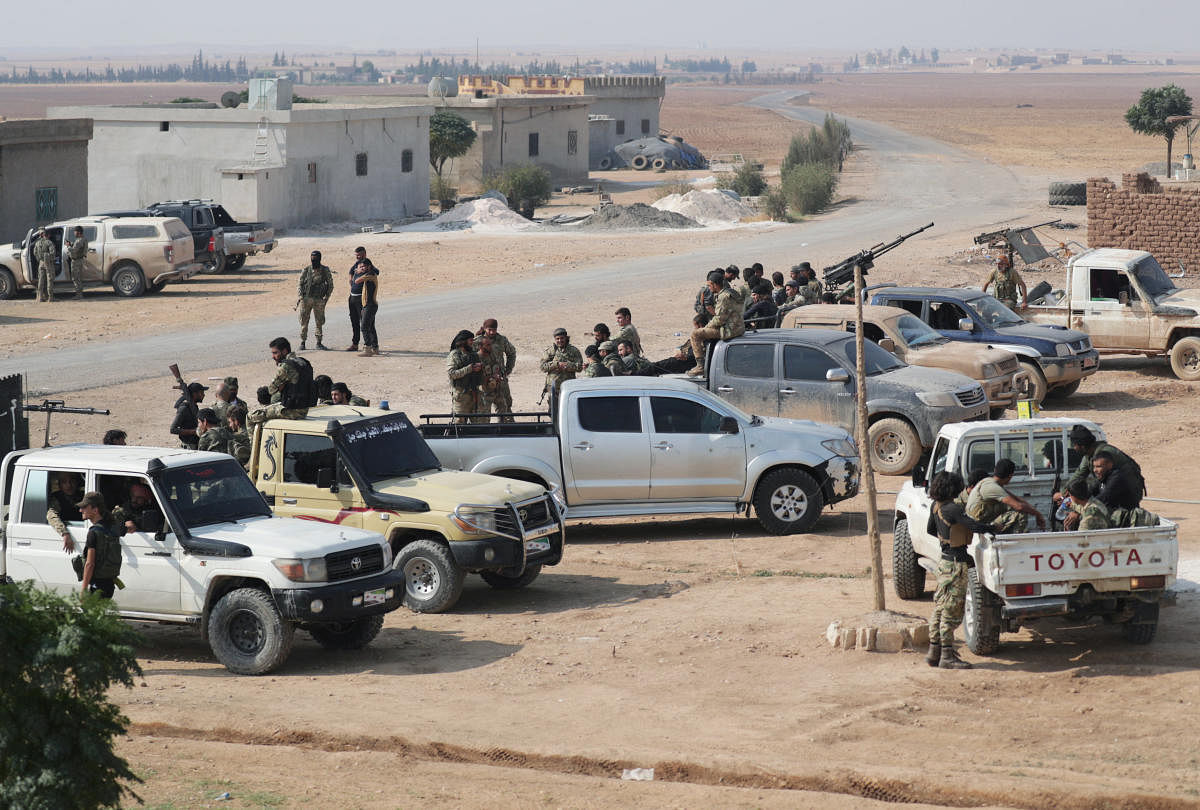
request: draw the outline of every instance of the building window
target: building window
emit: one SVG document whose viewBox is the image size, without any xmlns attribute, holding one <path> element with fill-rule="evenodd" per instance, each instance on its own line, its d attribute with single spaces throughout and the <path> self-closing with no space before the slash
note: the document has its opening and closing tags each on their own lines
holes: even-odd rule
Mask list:
<svg viewBox="0 0 1200 810">
<path fill-rule="evenodd" d="M 170 121 L 161 121 L 160 124 L 160 132 L 168 132 L 170 129 Z"/>
<path fill-rule="evenodd" d="M 317 183 L 317 164 L 314 162 L 307 163 L 308 183 Z"/>
<path fill-rule="evenodd" d="M 641 119 L 641 130 L 642 134 L 650 134 L 650 119 Z"/>
<path fill-rule="evenodd" d="M 616 121 L 616 135 L 625 135 L 625 122 L 622 118 Z"/>
<path fill-rule="evenodd" d="M 362 177 L 367 176 L 368 172 L 367 153 L 365 152 L 356 153 L 356 175 Z"/>
<path fill-rule="evenodd" d="M 402 151 L 401 156 L 401 171 L 405 173 L 413 172 L 413 151 L 408 149 Z"/>
<path fill-rule="evenodd" d="M 528 153 L 529 157 L 536 157 L 539 153 L 539 137 L 538 133 L 529 133 L 528 138 Z"/>
<path fill-rule="evenodd" d="M 569 130 L 567 134 L 567 151 L 568 155 L 574 155 L 577 153 L 578 137 L 578 132 L 575 130 Z"/>
<path fill-rule="evenodd" d="M 38 188 L 35 193 L 35 220 L 40 223 L 54 220 L 58 218 L 57 197 L 57 187 Z"/>
</svg>

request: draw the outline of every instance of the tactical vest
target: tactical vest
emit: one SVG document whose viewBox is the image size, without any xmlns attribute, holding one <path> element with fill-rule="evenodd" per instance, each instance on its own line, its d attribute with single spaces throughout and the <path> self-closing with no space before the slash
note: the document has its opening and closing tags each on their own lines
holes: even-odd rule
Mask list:
<svg viewBox="0 0 1200 810">
<path fill-rule="evenodd" d="M 316 405 L 317 399 L 316 390 L 313 380 L 313 370 L 311 365 L 305 358 L 293 355 L 282 361 L 289 364 L 298 372 L 298 379 L 285 385 L 281 394 L 280 403 L 285 408 L 295 410 L 311 408 Z"/>
<path fill-rule="evenodd" d="M 113 579 L 119 575 L 122 563 L 122 554 L 119 538 L 115 535 L 110 527 L 102 523 L 96 523 L 92 528 L 96 530 L 97 539 L 95 565 L 93 577 L 98 580 L 106 580 Z"/>
<path fill-rule="evenodd" d="M 949 529 L 949 539 L 945 541 L 951 548 L 958 548 L 968 546 L 971 539 L 972 533 L 968 527 L 960 523 L 948 524 L 941 514 L 941 504 L 935 504 L 934 511 L 941 522 L 948 525 Z"/>
<path fill-rule="evenodd" d="M 480 385 L 482 378 L 482 371 L 478 372 L 472 372 L 460 378 L 451 381 L 454 388 L 459 391 L 473 391 Z M 473 351 L 460 351 L 460 356 L 465 362 L 457 368 L 460 368 L 480 362 L 479 356 Z"/>
<path fill-rule="evenodd" d="M 332 278 L 324 273 L 316 269 L 310 268 L 310 281 L 308 287 L 308 297 L 316 299 L 322 299 L 330 294 L 332 285 Z"/>
<path fill-rule="evenodd" d="M 996 293 L 995 297 L 1001 300 L 1016 300 L 1017 296 L 1017 286 L 1014 277 L 1014 272 L 1010 269 L 1003 273 L 998 270 L 995 273 L 995 285 Z"/>
</svg>

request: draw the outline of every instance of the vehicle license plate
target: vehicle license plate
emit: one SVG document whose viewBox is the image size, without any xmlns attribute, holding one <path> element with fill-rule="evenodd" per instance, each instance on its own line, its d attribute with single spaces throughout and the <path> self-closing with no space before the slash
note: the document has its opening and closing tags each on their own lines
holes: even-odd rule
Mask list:
<svg viewBox="0 0 1200 810">
<path fill-rule="evenodd" d="M 525 543 L 526 552 L 536 552 L 549 551 L 551 547 L 549 540 L 530 540 Z"/>
<path fill-rule="evenodd" d="M 383 604 L 386 600 L 386 589 L 381 588 L 369 591 L 368 591 L 363 594 L 363 605 L 378 604 Z"/>
<path fill-rule="evenodd" d="M 1084 358 L 1082 365 L 1083 368 L 1090 368 L 1094 367 L 1098 365 L 1098 359 L 1094 358 Z"/>
</svg>

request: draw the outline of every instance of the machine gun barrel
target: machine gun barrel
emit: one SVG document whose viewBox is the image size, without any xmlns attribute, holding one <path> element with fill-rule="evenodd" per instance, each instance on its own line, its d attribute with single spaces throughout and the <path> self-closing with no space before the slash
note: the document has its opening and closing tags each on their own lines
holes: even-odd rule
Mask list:
<svg viewBox="0 0 1200 810">
<path fill-rule="evenodd" d="M 864 274 L 874 265 L 874 260 L 898 246 L 908 239 L 932 227 L 934 223 L 930 223 L 909 233 L 901 235 L 890 242 L 882 242 L 858 253 L 854 254 L 831 266 L 824 268 L 823 272 L 824 282 L 827 287 L 836 287 L 853 278 L 855 265 L 861 267 Z"/>
<path fill-rule="evenodd" d="M 1009 236 L 1016 232 L 1024 230 L 1030 230 L 1054 224 L 1061 222 L 1061 217 L 1056 219 L 1033 225 L 1023 226 L 1012 228 L 1006 228 L 994 231 L 982 233 L 974 237 L 974 243 L 978 245 L 987 244 L 991 244 L 1002 239 L 1007 242 Z"/>
<path fill-rule="evenodd" d="M 66 406 L 63 400 L 52 400 L 48 399 L 39 404 L 14 405 L 18 410 L 29 412 L 46 412 L 47 416 L 43 447 L 49 447 L 50 421 L 52 413 L 67 413 L 89 415 L 110 415 L 110 411 L 106 409 L 100 409 L 88 407 L 78 407 Z"/>
</svg>

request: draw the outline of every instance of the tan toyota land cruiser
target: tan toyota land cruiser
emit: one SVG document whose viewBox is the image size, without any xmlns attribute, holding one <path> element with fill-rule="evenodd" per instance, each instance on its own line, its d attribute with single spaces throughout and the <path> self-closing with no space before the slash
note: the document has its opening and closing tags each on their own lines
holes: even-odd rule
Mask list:
<svg viewBox="0 0 1200 810">
<path fill-rule="evenodd" d="M 119 296 L 134 297 L 161 290 L 167 283 L 188 278 L 203 269 L 203 265 L 195 262 L 193 238 L 186 226 L 176 217 L 126 217 L 90 216 L 58 222 L 45 226 L 48 236 L 56 246 L 55 287 L 57 292 L 73 291 L 64 241 L 74 241 L 74 227 L 81 226 L 89 246 L 82 278 L 85 288 L 109 284 Z M 0 299 L 11 299 L 21 291 L 36 289 L 37 263 L 33 255 L 38 229 L 33 227 L 19 243 L 0 245 Z"/>
</svg>

